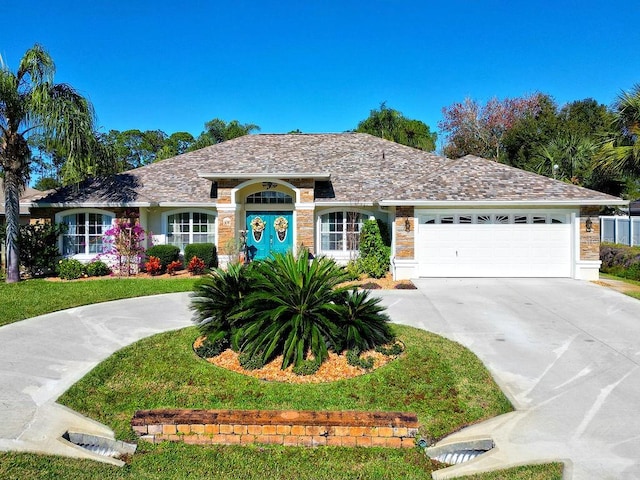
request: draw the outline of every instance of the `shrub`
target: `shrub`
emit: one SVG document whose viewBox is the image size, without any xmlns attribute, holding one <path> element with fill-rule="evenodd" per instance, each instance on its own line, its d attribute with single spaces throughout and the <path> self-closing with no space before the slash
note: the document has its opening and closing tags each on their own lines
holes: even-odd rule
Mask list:
<svg viewBox="0 0 640 480">
<path fill-rule="evenodd" d="M 194 349 L 195 353 L 200 357 L 206 359 L 215 357 L 221 354 L 225 350 L 229 347 L 228 339 L 224 338 L 212 341 L 207 337 L 202 344 L 202 345 Z"/>
<path fill-rule="evenodd" d="M 348 280 L 353 281 L 358 280 L 360 276 L 360 272 L 358 269 L 357 261 L 355 260 L 350 260 L 344 268 L 347 275 Z"/>
<path fill-rule="evenodd" d="M 190 244 L 185 246 L 184 253 L 184 258 L 185 264 L 189 264 L 193 257 L 197 257 L 203 261 L 206 268 L 213 268 L 218 266 L 218 261 L 216 248 L 214 244 L 210 243 L 200 243 L 198 244 Z"/>
<path fill-rule="evenodd" d="M 157 275 L 162 269 L 162 267 L 161 262 L 159 258 L 154 256 L 150 256 L 148 260 L 145 264 L 145 270 L 151 275 Z"/>
<path fill-rule="evenodd" d="M 366 220 L 362 227 L 360 238 L 359 251 L 360 255 L 357 261 L 358 269 L 360 272 L 368 275 L 373 278 L 380 278 L 385 276 L 389 269 L 390 263 L 390 248 L 385 245 L 381 235 L 377 220 Z"/>
<path fill-rule="evenodd" d="M 239 323 L 242 319 L 232 317 L 241 311 L 244 297 L 250 290 L 250 281 L 248 272 L 252 265 L 244 266 L 238 263 L 230 263 L 225 271 L 217 267 L 196 284 L 194 291 L 191 295 L 191 303 L 190 307 L 194 312 L 193 320 L 199 328 L 201 334 L 206 335 L 211 343 L 222 339 L 231 340 L 236 329 L 235 324 Z"/>
<path fill-rule="evenodd" d="M 292 372 L 297 375 L 302 376 L 312 375 L 316 373 L 319 369 L 321 364 L 314 359 L 308 359 L 304 361 L 298 366 L 294 366 L 292 369 Z"/>
<path fill-rule="evenodd" d="M 373 369 L 374 364 L 374 360 L 372 357 L 364 358 L 360 358 L 360 351 L 357 347 L 356 349 L 346 351 L 347 364 L 367 370 Z"/>
<path fill-rule="evenodd" d="M 183 264 L 179 260 L 175 260 L 168 264 L 166 270 L 170 275 L 174 275 L 175 273 L 183 268 Z"/>
<path fill-rule="evenodd" d="M 342 311 L 336 303 L 339 296 L 352 287 L 338 287 L 346 278 L 344 270 L 328 257 L 317 257 L 310 259 L 307 251 L 302 251 L 297 258 L 291 253 L 277 254 L 253 268 L 251 277 L 254 287 L 244 299 L 243 315 L 246 319 L 238 334 L 241 351 L 254 355 L 261 351 L 265 364 L 282 353 L 282 370 L 290 365 L 299 366 L 310 352 L 320 364 L 328 357 L 328 348 L 337 343 L 340 332 L 336 324 Z"/>
<path fill-rule="evenodd" d="M 161 271 L 164 272 L 170 263 L 179 259 L 180 250 L 179 247 L 172 245 L 156 245 L 147 249 L 146 253 L 148 257 L 152 256 L 156 257 L 160 259 L 161 267 Z"/>
<path fill-rule="evenodd" d="M 111 271 L 108 265 L 102 261 L 96 260 L 86 265 L 86 271 L 89 276 L 103 276 L 110 275 Z"/>
<path fill-rule="evenodd" d="M 380 345 L 375 348 L 375 351 L 387 356 L 397 356 L 404 352 L 405 348 L 403 344 L 397 341 L 392 344 L 388 345 Z"/>
<path fill-rule="evenodd" d="M 393 336 L 387 324 L 388 320 L 378 299 L 369 298 L 369 292 L 354 292 L 356 287 L 341 285 L 347 277 L 344 269 L 327 257 L 310 258 L 308 251 L 303 251 L 296 257 L 292 253 L 278 254 L 263 262 L 254 262 L 246 266 L 230 264 L 227 271 L 216 269 L 197 285 L 192 297 L 191 308 L 196 311 L 194 320 L 202 332 L 212 339 L 231 338 L 233 348 L 245 354 L 246 358 L 259 357 L 264 364 L 282 354 L 282 370 L 292 365 L 301 371 L 311 368 L 302 366 L 310 355 L 319 366 L 328 356 L 329 349 L 340 353 L 346 346 L 367 349 L 393 341 Z"/>
<path fill-rule="evenodd" d="M 602 272 L 611 274 L 625 278 L 636 280 L 640 280 L 640 247 L 630 247 L 625 245 L 611 244 L 605 244 L 603 243 L 600 248 L 600 258 L 602 262 L 601 269 Z"/>
<path fill-rule="evenodd" d="M 60 278 L 67 280 L 71 280 L 80 278 L 86 275 L 86 269 L 84 264 L 79 261 L 75 259 L 64 259 L 59 261 L 57 268 L 58 274 Z"/>
<path fill-rule="evenodd" d="M 381 305 L 381 299 L 371 297 L 368 291 L 349 292 L 340 299 L 341 314 L 337 323 L 340 330 L 340 341 L 338 345 L 339 350 L 349 349 L 353 350 L 366 351 L 381 345 L 389 343 L 393 340 L 394 336 L 389 326 L 389 317 L 384 313 L 385 307 Z"/>
<path fill-rule="evenodd" d="M 197 256 L 193 256 L 190 260 L 187 267 L 188 271 L 193 275 L 199 275 L 204 273 L 205 267 L 205 262 Z"/>
<path fill-rule="evenodd" d="M 66 224 L 43 224 L 36 222 L 35 224 L 21 225 L 18 232 L 18 243 L 20 251 L 20 263 L 29 273 L 33 277 L 45 275 L 55 271 L 57 261 L 60 257 L 60 253 L 58 249 L 58 236 L 66 232 L 67 228 Z"/>
<path fill-rule="evenodd" d="M 380 289 L 383 288 L 378 284 L 374 282 L 366 282 L 362 284 L 361 283 L 360 288 L 367 290 L 371 290 Z"/>
<path fill-rule="evenodd" d="M 262 368 L 265 364 L 261 354 L 260 353 L 252 354 L 245 352 L 241 352 L 238 357 L 238 360 L 241 366 L 246 370 L 254 370 Z"/>
<path fill-rule="evenodd" d="M 109 246 L 106 253 L 114 257 L 116 262 L 113 269 L 118 275 L 130 276 L 138 273 L 144 254 L 144 248 L 143 243 L 145 236 L 144 230 L 139 223 L 136 222 L 137 213 L 126 213 L 127 218 L 118 218 L 113 226 L 104 232 L 104 243 Z"/>
</svg>

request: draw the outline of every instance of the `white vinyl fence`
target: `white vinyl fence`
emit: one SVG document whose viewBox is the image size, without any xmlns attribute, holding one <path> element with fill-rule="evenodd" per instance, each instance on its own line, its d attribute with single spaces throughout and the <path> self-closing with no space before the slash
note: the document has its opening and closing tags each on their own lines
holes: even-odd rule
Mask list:
<svg viewBox="0 0 640 480">
<path fill-rule="evenodd" d="M 600 234 L 602 242 L 616 243 L 634 246 L 640 245 L 640 217 L 620 216 L 604 216 L 600 218 Z"/>
</svg>

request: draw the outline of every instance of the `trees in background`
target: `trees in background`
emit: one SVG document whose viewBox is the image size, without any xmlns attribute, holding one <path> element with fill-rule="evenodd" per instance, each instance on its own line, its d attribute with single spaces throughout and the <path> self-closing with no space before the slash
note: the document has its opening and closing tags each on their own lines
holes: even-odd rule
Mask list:
<svg viewBox="0 0 640 480">
<path fill-rule="evenodd" d="M 66 154 L 62 173 L 69 178 L 75 178 L 93 170 L 97 162 L 97 156 L 95 148 L 94 113 L 91 104 L 68 84 L 54 84 L 55 65 L 49 54 L 38 43 L 24 53 L 16 72 L 12 71 L 0 61 L 0 168 L 4 177 L 6 227 L 7 283 L 20 281 L 18 236 L 19 222 L 19 194 L 26 184 L 31 172 L 32 151 L 28 141 L 32 136 L 41 135 L 45 144 L 54 145 Z"/>
<path fill-rule="evenodd" d="M 542 106 L 544 99 L 539 93 L 528 97 L 499 99 L 494 97 L 483 105 L 470 98 L 442 109 L 443 119 L 439 124 L 439 128 L 447 135 L 447 142 L 444 148 L 444 154 L 452 158 L 457 158 L 470 154 L 498 161 L 504 160 L 504 137 L 517 121 L 528 115 L 535 116 Z"/>
<path fill-rule="evenodd" d="M 610 137 L 603 145 L 600 151 L 599 166 L 618 175 L 630 175 L 636 178 L 640 176 L 640 84 L 636 84 L 630 91 L 621 93 L 614 106 L 615 110 L 615 124 L 617 128 L 616 134 Z"/>
<path fill-rule="evenodd" d="M 616 195 L 626 192 L 630 196 L 635 195 L 635 186 L 640 168 L 640 148 L 636 142 L 640 124 L 629 119 L 638 118 L 634 112 L 639 112 L 640 87 L 636 86 L 632 92 L 622 94 L 615 106 L 614 111 L 590 98 L 571 102 L 559 108 L 554 99 L 545 93 L 505 100 L 491 99 L 485 105 L 471 99 L 443 108 L 444 120 L 438 125 L 448 135 L 443 151 L 446 155 L 454 159 L 467 154 L 477 155 L 568 182 Z"/>
<path fill-rule="evenodd" d="M 139 167 L 251 133 L 260 129 L 256 124 L 242 124 L 235 120 L 226 122 L 217 118 L 205 123 L 205 130 L 196 139 L 189 132 L 176 132 L 168 135 L 161 130 L 145 130 L 132 129 L 124 131 L 112 130 L 105 134 L 97 134 L 93 140 L 95 150 L 100 153 L 95 167 L 90 173 L 94 175 L 100 175 L 121 172 Z M 49 139 L 37 138 L 32 141 L 39 154 L 35 157 L 36 172 L 38 180 L 35 186 L 41 189 L 52 188 L 75 181 L 79 181 L 87 177 L 71 177 L 65 173 L 67 153 L 58 143 L 52 143 Z"/>
<path fill-rule="evenodd" d="M 405 117 L 401 112 L 387 107 L 384 101 L 378 110 L 371 110 L 369 117 L 359 123 L 355 131 L 361 133 L 366 133 L 398 143 L 422 150 L 429 151 L 434 151 L 436 146 L 437 132 L 431 132 L 429 126 L 419 120 L 409 119 Z"/>
<path fill-rule="evenodd" d="M 218 118 L 216 118 L 205 123 L 205 129 L 189 147 L 187 151 L 192 151 L 249 134 L 255 131 L 260 131 L 260 127 L 255 124 L 241 124 L 238 120 L 233 120 L 228 123 Z"/>
</svg>

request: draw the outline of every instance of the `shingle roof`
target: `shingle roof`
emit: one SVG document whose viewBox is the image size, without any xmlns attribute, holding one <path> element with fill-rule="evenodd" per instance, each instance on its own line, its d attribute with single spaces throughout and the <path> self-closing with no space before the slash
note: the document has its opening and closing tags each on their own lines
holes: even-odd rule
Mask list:
<svg viewBox="0 0 640 480">
<path fill-rule="evenodd" d="M 27 186 L 20 196 L 20 215 L 29 215 L 29 208 L 27 202 L 34 200 L 43 196 L 44 192 L 28 187 Z M 5 215 L 5 194 L 2 179 L 0 179 L 0 215 Z"/>
<path fill-rule="evenodd" d="M 408 202 L 469 201 L 473 202 L 496 201 L 620 202 L 616 197 L 565 183 L 474 156 L 450 159 L 361 133 L 336 134 L 271 134 L 249 135 L 164 160 L 105 179 L 88 181 L 79 187 L 62 189 L 42 200 L 47 203 L 136 202 L 210 202 L 211 181 L 197 175 L 210 173 L 266 176 L 271 174 L 330 173 L 331 184 L 317 190 L 331 192 L 318 200 L 329 202 L 378 202 L 382 200 Z"/>
</svg>

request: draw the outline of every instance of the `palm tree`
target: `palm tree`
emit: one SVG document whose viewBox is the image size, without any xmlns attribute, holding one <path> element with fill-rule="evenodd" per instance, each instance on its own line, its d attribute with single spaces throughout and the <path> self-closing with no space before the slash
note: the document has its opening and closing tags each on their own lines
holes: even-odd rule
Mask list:
<svg viewBox="0 0 640 480">
<path fill-rule="evenodd" d="M 640 174 L 640 84 L 636 84 L 629 92 L 621 92 L 615 104 L 617 125 L 620 133 L 614 138 L 605 143 L 598 154 L 601 166 L 620 175 L 630 174 L 635 175 Z"/>
<path fill-rule="evenodd" d="M 19 281 L 19 250 L 17 242 L 19 223 L 19 195 L 30 177 L 31 150 L 28 143 L 29 136 L 39 134 L 63 146 L 70 168 L 83 169 L 91 158 L 88 154 L 94 138 L 94 113 L 91 104 L 68 85 L 53 83 L 55 67 L 52 57 L 38 43 L 26 52 L 20 62 L 17 72 L 12 72 L 0 58 L 0 165 L 4 178 L 6 227 L 7 283 Z"/>
</svg>

